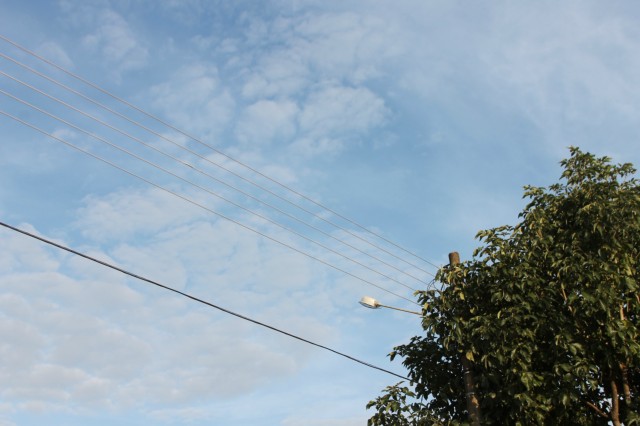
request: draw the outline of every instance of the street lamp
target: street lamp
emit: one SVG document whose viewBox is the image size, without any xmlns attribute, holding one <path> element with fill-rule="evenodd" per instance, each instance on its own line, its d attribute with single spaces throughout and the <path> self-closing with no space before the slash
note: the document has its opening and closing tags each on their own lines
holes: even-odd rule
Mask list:
<svg viewBox="0 0 640 426">
<path fill-rule="evenodd" d="M 385 305 L 380 304 L 377 300 L 373 298 L 368 296 L 363 296 L 359 302 L 363 306 L 372 309 L 377 309 L 381 307 L 400 311 L 422 316 L 422 314 L 418 312 L 403 309 Z"/>
<path fill-rule="evenodd" d="M 475 392 L 475 384 L 470 369 L 469 361 L 463 353 L 461 356 L 461 362 L 463 369 L 467 406 L 467 410 L 469 414 L 469 423 L 473 426 L 480 426 L 480 417 L 479 404 Z M 423 315 L 417 312 L 393 307 L 380 304 L 376 299 L 368 296 L 364 296 L 359 303 L 368 308 L 375 309 L 382 307 L 414 314 L 422 317 Z M 456 265 L 460 263 L 459 255 L 456 251 L 449 254 L 449 259 L 450 265 Z"/>
</svg>

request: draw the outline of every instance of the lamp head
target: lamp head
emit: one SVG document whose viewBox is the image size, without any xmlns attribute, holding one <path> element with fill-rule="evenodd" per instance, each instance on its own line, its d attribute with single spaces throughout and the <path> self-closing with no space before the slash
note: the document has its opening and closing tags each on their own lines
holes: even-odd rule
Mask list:
<svg viewBox="0 0 640 426">
<path fill-rule="evenodd" d="M 381 306 L 379 302 L 375 299 L 371 297 L 367 296 L 365 296 L 358 302 L 363 306 L 372 309 L 376 309 L 380 307 Z"/>
</svg>

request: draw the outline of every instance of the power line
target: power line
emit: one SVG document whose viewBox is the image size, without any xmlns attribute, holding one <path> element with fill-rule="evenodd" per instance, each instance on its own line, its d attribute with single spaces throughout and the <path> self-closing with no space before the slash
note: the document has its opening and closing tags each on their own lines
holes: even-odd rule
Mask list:
<svg viewBox="0 0 640 426">
<path fill-rule="evenodd" d="M 40 60 L 87 85 L 114 99 L 173 130 L 228 159 L 262 177 L 319 207 L 348 222 L 367 233 L 372 235 L 408 254 L 439 269 L 439 266 L 421 257 L 415 253 L 374 232 L 369 229 L 331 209 L 294 189 L 270 177 L 256 169 L 232 157 L 212 146 L 153 115 L 93 83 L 39 55 L 8 38 L 0 34 L 0 38 L 10 44 L 24 52 Z"/>
<path fill-rule="evenodd" d="M 233 219 L 187 197 L 164 187 L 120 166 L 91 152 L 79 147 L 32 124 L 0 109 L 0 114 L 12 119 L 55 140 L 111 166 L 163 191 L 180 198 L 215 215 L 231 222 L 243 228 L 279 244 L 307 257 L 354 278 L 360 281 L 373 286 L 381 290 L 419 306 L 419 304 L 412 300 L 407 298 L 346 270 L 330 263 L 267 234 Z M 1 93 L 7 93 L 1 90 L 0 90 Z"/>
<path fill-rule="evenodd" d="M 275 192 L 200 154 L 176 142 L 164 135 L 155 131 L 86 95 L 26 65 L 15 59 L 0 52 L 1 57 L 58 86 L 119 117 L 166 141 L 216 167 L 271 195 L 304 212 L 342 231 L 400 261 L 425 273 L 435 277 L 435 274 L 422 268 L 414 263 L 409 261 L 345 228 L 334 222 L 300 205 L 295 203 Z M 4 75 L 21 83 L 29 87 L 29 85 L 20 81 L 9 75 L 3 73 Z M 220 183 L 227 185 L 240 192 L 244 192 L 224 182 Z M 411 277 L 425 283 L 424 281 L 413 276 Z M 371 254 L 365 253 L 369 256 L 373 257 Z M 428 262 L 432 265 L 437 267 L 435 264 Z M 405 271 L 399 271 L 408 275 Z M 338 240 L 344 243 L 344 240 Z"/>
<path fill-rule="evenodd" d="M 201 190 L 247 212 L 280 228 L 312 243 L 328 251 L 344 258 L 387 279 L 403 286 L 411 290 L 417 291 L 417 290 L 398 280 L 372 268 L 325 245 L 277 222 L 259 213 L 257 213 L 208 189 L 181 176 L 174 173 L 167 169 L 137 155 L 93 133 L 79 127 L 22 99 L 0 89 L 0 93 L 13 99 L 58 121 L 122 152 L 172 176 Z M 186 163 L 182 163 L 189 167 L 194 168 Z M 149 147 L 149 145 L 140 141 L 140 142 Z"/>
<path fill-rule="evenodd" d="M 291 214 L 208 173 L 195 166 L 180 159 L 88 113 L 36 87 L 0 70 L 0 74 L 84 116 L 144 146 L 201 174 L 246 196 L 322 234 L 327 237 L 337 241 L 352 249 L 381 263 L 423 284 L 427 284 L 427 282 L 343 240 L 334 236 L 315 226 Z M 21 99 L 5 93 L 5 95 L 13 97 L 17 101 L 48 115 L 53 118 L 79 130 L 86 134 L 89 133 L 55 116 L 50 114 Z M 374 272 L 379 273 L 365 265 L 312 240 L 309 240 L 324 248 L 348 259 Z M 264 219 L 263 216 L 245 208 L 217 194 L 211 194 L 235 206 Z M 303 238 L 308 238 L 293 230 L 273 221 L 266 219 L 280 227 Z M 383 274 L 386 278 L 390 279 L 412 290 L 417 290 Z M 100 137 L 98 140 L 104 141 Z M 187 149 L 191 153 L 197 154 Z"/>
<path fill-rule="evenodd" d="M 386 373 L 411 382 L 411 379 L 364 361 L 331 348 L 314 342 L 304 338 L 285 331 L 278 328 L 237 313 L 201 299 L 189 294 L 134 273 L 70 248 L 16 227 L 10 225 L 0 221 L 0 225 L 4 227 L 73 254 L 137 279 L 175 293 L 238 318 L 245 320 L 306 343 L 328 351 L 363 365 Z"/>
</svg>

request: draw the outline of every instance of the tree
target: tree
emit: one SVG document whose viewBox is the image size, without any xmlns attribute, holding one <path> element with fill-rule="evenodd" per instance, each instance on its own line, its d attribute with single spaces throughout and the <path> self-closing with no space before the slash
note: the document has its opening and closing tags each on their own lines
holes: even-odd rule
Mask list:
<svg viewBox="0 0 640 426">
<path fill-rule="evenodd" d="M 639 337 L 640 293 L 640 186 L 631 164 L 613 165 L 608 157 L 599 158 L 570 147 L 570 157 L 560 162 L 564 169 L 560 182 L 547 188 L 525 186 L 525 198 L 529 200 L 516 226 L 506 226 L 479 232 L 478 237 L 482 244 L 468 262 L 443 268 L 437 277 L 443 288 L 416 292 L 423 309 L 424 335 L 413 337 L 409 343 L 394 348 L 389 358 L 402 357 L 413 386 L 393 385 L 366 407 L 376 409 L 368 425 L 397 425 L 466 424 L 468 420 L 461 362 L 463 356 L 469 361 L 483 424 L 552 424 L 573 425 L 640 424 L 640 346 Z"/>
</svg>

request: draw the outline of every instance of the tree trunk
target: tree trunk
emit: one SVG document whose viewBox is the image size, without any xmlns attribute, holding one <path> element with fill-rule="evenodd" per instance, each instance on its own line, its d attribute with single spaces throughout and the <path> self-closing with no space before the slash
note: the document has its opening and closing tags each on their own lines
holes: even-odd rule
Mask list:
<svg viewBox="0 0 640 426">
<path fill-rule="evenodd" d="M 611 383 L 612 405 L 610 416 L 611 416 L 611 420 L 614 426 L 621 426 L 619 415 L 619 398 L 617 386 L 616 382 L 612 378 Z"/>
<path fill-rule="evenodd" d="M 466 357 L 464 351 L 461 355 L 461 362 L 463 369 L 467 409 L 469 416 L 469 423 L 473 426 L 480 426 L 481 417 L 480 416 L 479 402 L 475 393 L 475 384 L 469 361 Z M 451 266 L 459 265 L 460 261 L 459 252 L 451 252 L 449 255 L 449 262 Z"/>
<path fill-rule="evenodd" d="M 465 354 L 461 354 L 461 361 L 463 368 L 465 387 L 467 405 L 467 409 L 469 414 L 469 418 L 471 426 L 480 426 L 480 420 L 479 403 L 475 393 L 475 385 L 470 367 L 470 363 Z"/>
<path fill-rule="evenodd" d="M 632 406 L 630 387 L 628 379 L 628 369 L 625 363 L 620 363 L 620 366 L 622 378 L 623 394 L 625 405 L 625 417 L 629 412 L 631 410 Z"/>
</svg>

